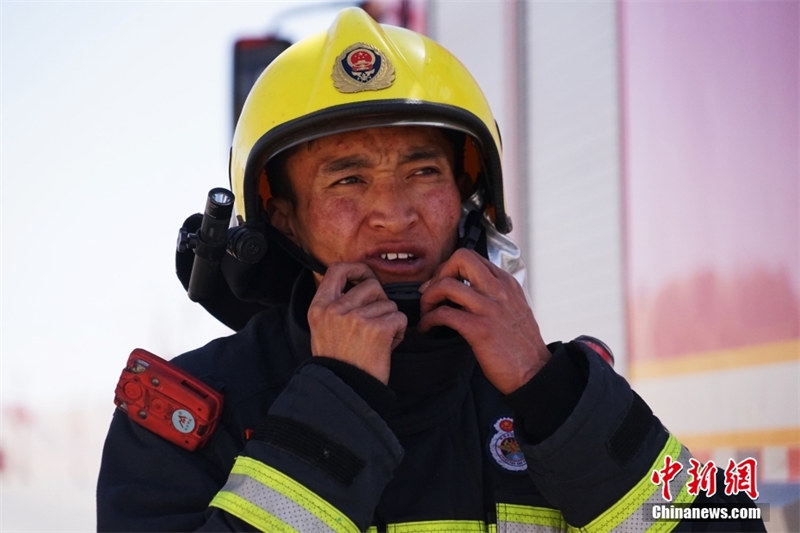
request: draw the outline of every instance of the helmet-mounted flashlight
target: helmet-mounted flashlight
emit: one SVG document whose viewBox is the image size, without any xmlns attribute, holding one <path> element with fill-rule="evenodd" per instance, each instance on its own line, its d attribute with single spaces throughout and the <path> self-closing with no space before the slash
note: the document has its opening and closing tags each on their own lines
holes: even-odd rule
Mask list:
<svg viewBox="0 0 800 533">
<path fill-rule="evenodd" d="M 209 191 L 206 208 L 206 213 L 215 218 L 222 218 L 229 219 L 232 212 L 234 197 L 233 193 L 226 189 L 222 188 L 215 188 Z"/>
<path fill-rule="evenodd" d="M 234 195 L 229 190 L 222 188 L 214 188 L 209 192 L 199 231 L 196 237 L 195 255 L 188 287 L 188 295 L 191 300 L 197 302 L 206 300 L 212 297 L 220 262 L 225 252 L 227 241 L 227 234 L 233 209 Z"/>
</svg>

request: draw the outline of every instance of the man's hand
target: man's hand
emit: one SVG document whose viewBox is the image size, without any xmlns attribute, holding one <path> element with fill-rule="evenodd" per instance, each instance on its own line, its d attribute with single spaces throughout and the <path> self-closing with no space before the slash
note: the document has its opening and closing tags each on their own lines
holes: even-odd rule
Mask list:
<svg viewBox="0 0 800 533">
<path fill-rule="evenodd" d="M 491 383 L 504 394 L 509 394 L 530 380 L 549 360 L 550 353 L 539 331 L 539 327 L 527 302 L 523 289 L 513 276 L 471 250 L 459 249 L 439 267 L 433 278 L 421 286 L 421 318 L 418 328 L 424 332 L 435 326 L 447 326 L 459 332 L 471 346 L 484 373 Z"/>
<path fill-rule="evenodd" d="M 326 356 L 349 363 L 372 375 L 383 383 L 388 384 L 392 350 L 403 340 L 408 319 L 386 295 L 378 280 L 368 266 L 360 263 L 337 263 L 329 266 L 317 289 L 308 311 L 308 318 L 311 334 L 311 348 L 313 356 Z M 348 283 L 355 285 L 344 293 Z"/>
</svg>

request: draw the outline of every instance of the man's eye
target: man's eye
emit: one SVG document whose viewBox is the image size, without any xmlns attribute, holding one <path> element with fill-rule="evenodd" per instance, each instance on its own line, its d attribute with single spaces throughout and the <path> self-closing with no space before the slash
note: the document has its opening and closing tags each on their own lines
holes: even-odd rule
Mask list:
<svg viewBox="0 0 800 533">
<path fill-rule="evenodd" d="M 338 180 L 333 184 L 336 185 L 344 185 L 355 184 L 360 182 L 360 178 L 356 176 L 349 176 Z"/>
<path fill-rule="evenodd" d="M 414 175 L 426 175 L 439 174 L 440 172 L 438 168 L 436 167 L 424 167 L 414 172 Z"/>
</svg>

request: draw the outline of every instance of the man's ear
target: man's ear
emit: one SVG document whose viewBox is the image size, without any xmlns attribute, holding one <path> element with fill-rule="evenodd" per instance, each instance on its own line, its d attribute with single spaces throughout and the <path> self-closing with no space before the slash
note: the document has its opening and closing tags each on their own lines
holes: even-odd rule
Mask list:
<svg viewBox="0 0 800 533">
<path fill-rule="evenodd" d="M 290 200 L 283 198 L 275 198 L 273 197 L 268 200 L 266 209 L 269 216 L 270 222 L 273 226 L 299 246 L 300 244 L 295 227 L 296 218 L 294 205 Z"/>
</svg>

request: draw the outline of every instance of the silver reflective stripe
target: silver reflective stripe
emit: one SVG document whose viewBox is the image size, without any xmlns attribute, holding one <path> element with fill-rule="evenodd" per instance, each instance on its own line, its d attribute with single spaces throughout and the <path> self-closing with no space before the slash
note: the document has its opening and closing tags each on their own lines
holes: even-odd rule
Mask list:
<svg viewBox="0 0 800 533">
<path fill-rule="evenodd" d="M 217 494 L 209 505 L 223 510 L 264 531 L 279 532 L 315 531 L 345 533 L 355 533 L 360 530 L 345 514 L 315 493 L 289 476 L 270 466 L 250 457 L 238 456 L 226 484 Z"/>
<path fill-rule="evenodd" d="M 657 487 L 654 493 L 627 518 L 614 528 L 614 532 L 629 533 L 636 533 L 644 531 L 663 532 L 671 531 L 678 525 L 679 521 L 654 521 L 652 514 L 652 509 L 654 505 L 667 503 L 662 496 L 661 489 Z M 671 487 L 680 489 L 671 493 L 675 496 L 672 502 L 679 503 L 690 503 L 693 499 L 688 493 L 686 487 L 689 480 L 688 468 L 684 466 L 670 483 Z M 691 455 L 688 449 L 682 446 L 681 451 L 677 460 L 681 465 L 688 465 Z"/>
<path fill-rule="evenodd" d="M 302 506 L 269 486 L 261 483 L 248 476 L 240 474 L 231 474 L 223 490 L 233 493 L 294 529 L 301 532 L 329 532 L 334 530 Z"/>
<path fill-rule="evenodd" d="M 503 522 L 498 522 L 497 527 L 497 533 L 562 533 L 567 530 L 557 527 L 544 525 Z"/>
<path fill-rule="evenodd" d="M 487 526 L 483 521 L 473 520 L 436 520 L 432 521 L 419 521 L 402 523 L 388 524 L 386 528 L 386 533 L 487 533 Z"/>
</svg>

